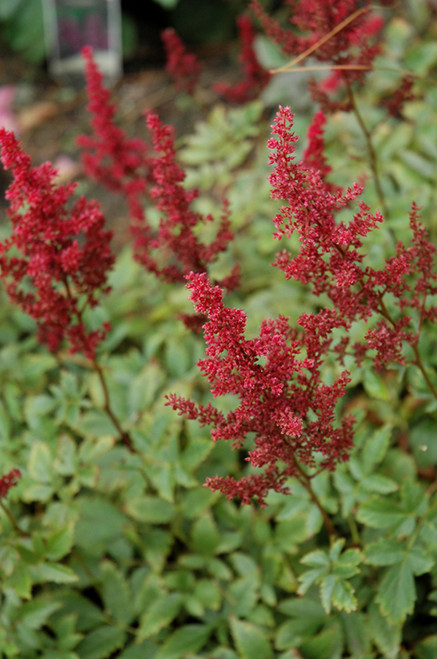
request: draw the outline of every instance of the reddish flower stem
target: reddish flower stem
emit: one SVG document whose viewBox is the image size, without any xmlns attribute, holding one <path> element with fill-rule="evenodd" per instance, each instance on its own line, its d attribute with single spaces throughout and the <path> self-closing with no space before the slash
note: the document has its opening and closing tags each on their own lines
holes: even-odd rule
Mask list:
<svg viewBox="0 0 437 659">
<path fill-rule="evenodd" d="M 132 453 L 136 453 L 130 437 L 122 428 L 112 409 L 111 405 L 109 392 L 103 371 L 98 361 L 94 351 L 93 350 L 91 361 L 93 368 L 97 375 L 101 384 L 104 398 L 104 409 L 106 413 L 119 433 L 121 441 Z M 85 308 L 81 309 L 77 309 L 76 314 L 78 325 L 84 326 L 83 317 L 82 318 Z M 64 284 L 67 292 L 67 298 L 73 299 L 68 280 L 64 280 Z"/>
<path fill-rule="evenodd" d="M 295 477 L 303 486 L 307 491 L 311 499 L 318 509 L 321 515 L 326 529 L 330 537 L 333 538 L 337 535 L 327 513 L 313 489 L 311 485 L 311 477 L 307 475 L 299 463 L 295 460 L 295 465 L 296 469 L 299 473 Z"/>
<path fill-rule="evenodd" d="M 351 85 L 346 76 L 345 78 L 345 82 L 349 101 L 364 136 L 369 157 L 369 164 L 373 175 L 375 187 L 385 221 L 389 219 L 389 213 L 381 183 L 379 172 L 378 161 L 372 142 L 371 135 L 365 123 L 357 105 Z"/>
</svg>

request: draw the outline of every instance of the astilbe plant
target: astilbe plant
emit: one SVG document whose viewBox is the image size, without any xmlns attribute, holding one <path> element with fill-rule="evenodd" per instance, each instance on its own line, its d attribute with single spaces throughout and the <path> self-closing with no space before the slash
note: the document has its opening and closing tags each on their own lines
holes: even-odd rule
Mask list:
<svg viewBox="0 0 437 659">
<path fill-rule="evenodd" d="M 286 55 L 294 58 L 292 64 L 297 63 L 310 55 L 332 71 L 331 76 L 321 84 L 312 82 L 310 86 L 315 98 L 324 105 L 325 110 L 352 109 L 352 103 L 350 98 L 346 101 L 332 101 L 329 93 L 344 85 L 349 89 L 353 82 L 362 82 L 364 75 L 372 68 L 373 60 L 380 51 L 380 46 L 375 38 L 380 32 L 384 22 L 381 16 L 373 12 L 373 7 L 369 0 L 363 3 L 356 0 L 343 0 L 333 3 L 322 0 L 302 0 L 297 3 L 290 1 L 285 3 L 290 6 L 289 28 L 284 28 L 268 15 L 258 0 L 253 0 L 250 6 L 261 22 L 268 36 L 279 45 Z"/>
<path fill-rule="evenodd" d="M 199 61 L 193 53 L 188 52 L 186 46 L 173 28 L 167 28 L 161 34 L 162 41 L 166 52 L 166 70 L 170 75 L 178 90 L 187 92 L 189 94 L 193 93 L 199 81 L 201 66 Z"/>
<path fill-rule="evenodd" d="M 89 331 L 85 312 L 108 292 L 107 276 L 114 262 L 102 213 L 96 203 L 73 198 L 74 185 L 59 186 L 52 166 L 34 167 L 11 132 L 0 131 L 3 164 L 14 176 L 8 192 L 11 233 L 0 245 L 0 274 L 10 299 L 36 320 L 39 339 L 63 359 L 62 346 L 88 358 L 68 362 L 67 392 L 54 383 L 57 373 L 61 383 L 67 368 L 57 372 L 41 350 L 43 378 L 16 404 L 17 382 L 8 376 L 0 400 L 0 434 L 5 437 L 7 464 L 16 458 L 19 467 L 0 477 L 0 507 L 7 517 L 0 564 L 2 599 L 0 646 L 10 656 L 37 656 L 67 651 L 73 656 L 175 656 L 183 650 L 210 655 L 333 657 L 431 656 L 437 645 L 435 630 L 437 509 L 435 482 L 426 481 L 408 443 L 413 430 L 434 432 L 436 388 L 427 334 L 437 319 L 436 249 L 420 221 L 420 207 L 411 204 L 408 234 L 378 268 L 368 248 L 388 225 L 385 210 L 373 212 L 362 200 L 363 186 L 339 187 L 324 145 L 324 128 L 333 105 L 316 112 L 308 130 L 308 143 L 299 162 L 291 108 L 279 107 L 269 139 L 274 236 L 283 246 L 273 265 L 306 294 L 307 311 L 292 323 L 291 297 L 268 288 L 283 315 L 262 320 L 258 331 L 248 337 L 246 311 L 225 304 L 225 292 L 237 288 L 238 271 L 217 282 L 209 268 L 232 240 L 230 211 L 226 202 L 212 242 L 201 241 L 201 227 L 214 219 L 196 211 L 196 190 L 189 189 L 177 157 L 174 131 L 154 113 L 145 114 L 151 142 L 130 140 L 114 123 L 115 110 L 89 51 L 85 52 L 94 135 L 84 141 L 86 170 L 128 201 L 137 262 L 168 285 L 186 283 L 207 346 L 199 366 L 214 400 L 193 401 L 206 388 L 192 379 L 190 357 L 198 347 L 198 338 L 186 334 L 188 349 L 159 334 L 174 322 L 174 307 L 164 309 L 165 321 L 139 328 L 145 350 L 138 349 L 138 325 L 128 323 L 138 310 L 136 295 L 118 329 L 127 340 L 104 358 L 110 386 L 98 361 L 107 327 Z M 300 32 L 285 42 L 291 53 L 320 49 L 322 62 L 332 63 L 343 79 L 350 110 L 356 111 L 351 87 L 371 64 L 373 44 L 367 49 L 364 37 L 372 32 L 368 3 L 301 0 L 295 15 Z M 203 459 L 210 447 L 203 434 L 162 406 L 162 391 L 173 391 L 175 373 L 186 396 L 169 394 L 165 402 L 182 416 L 210 429 L 213 441 L 225 441 L 245 457 L 245 470 L 230 460 L 216 471 Z M 367 374 L 383 386 L 397 383 L 384 399 L 365 399 Z M 224 502 L 201 489 L 206 472 L 209 489 L 246 504 L 256 500 L 264 511 Z M 3 500 L 22 475 L 20 498 L 12 514 Z M 127 286 L 114 278 L 113 306 Z M 114 428 L 134 456 L 113 443 Z M 402 84 L 396 103 L 411 94 L 411 86 Z M 108 391 L 116 392 L 118 419 L 111 408 Z M 159 222 L 149 222 L 148 204 L 156 207 Z M 101 412 L 107 412 L 114 426 L 102 424 Z M 85 401 L 75 388 L 84 381 Z"/>
<path fill-rule="evenodd" d="M 214 90 L 228 101 L 239 104 L 246 103 L 258 97 L 269 82 L 271 77 L 270 73 L 260 63 L 254 47 L 255 35 L 254 27 L 250 17 L 243 15 L 238 18 L 237 22 L 239 33 L 239 37 L 241 44 L 240 60 L 243 67 L 243 72 L 240 81 L 233 85 L 222 82 L 217 82 L 214 86 Z"/>
<path fill-rule="evenodd" d="M 153 146 L 157 155 L 149 160 L 153 181 L 149 194 L 161 216 L 159 227 L 155 236 L 151 235 L 151 231 L 146 221 L 133 223 L 132 230 L 135 240 L 134 246 L 137 260 L 148 270 L 162 277 L 164 281 L 172 282 L 183 281 L 184 277 L 189 271 L 206 272 L 208 264 L 215 260 L 218 254 L 226 249 L 233 236 L 231 229 L 227 204 L 225 203 L 221 221 L 218 226 L 215 239 L 208 244 L 204 244 L 194 230 L 206 222 L 213 222 L 213 217 L 209 215 L 205 216 L 193 210 L 192 205 L 198 194 L 197 189 L 189 190 L 182 185 L 186 174 L 175 159 L 174 130 L 161 122 L 156 114 L 149 113 L 145 119 L 152 136 Z M 225 284 L 231 289 L 238 281 L 238 268 L 236 268 Z M 159 264 L 157 257 L 160 250 L 164 252 L 163 265 Z"/>
<path fill-rule="evenodd" d="M 264 473 L 247 475 L 236 481 L 232 476 L 208 478 L 206 482 L 212 490 L 220 490 L 230 498 L 239 497 L 243 503 L 249 503 L 254 496 L 263 507 L 267 491 L 288 492 L 287 482 L 292 475 L 309 488 L 309 478 L 302 465 L 313 470 L 334 469 L 336 464 L 346 459 L 352 444 L 352 418 L 347 416 L 336 427 L 334 411 L 337 401 L 344 393 L 349 379 L 346 372 L 342 373 L 332 385 L 324 385 L 321 380 L 325 342 L 316 334 L 304 333 L 292 328 L 286 317 L 262 322 L 258 338 L 248 339 L 244 337 L 246 314 L 241 310 L 224 307 L 221 288 L 212 286 L 205 275 L 192 273 L 188 278 L 192 299 L 197 311 L 209 317 L 204 329 L 207 357 L 199 362 L 200 369 L 208 380 L 214 397 L 231 394 L 239 398 L 238 406 L 226 415 L 211 405 L 197 406 L 181 397 L 171 395 L 167 403 L 189 418 L 198 420 L 202 425 L 213 424 L 212 439 L 231 441 L 234 449 L 243 448 L 248 438 L 254 435 L 254 449 L 250 450 L 247 459 L 254 467 L 262 469 Z"/>
<path fill-rule="evenodd" d="M 92 135 L 80 135 L 76 140 L 82 151 L 82 161 L 86 174 L 90 177 L 99 181 L 111 191 L 125 194 L 128 199 L 135 198 L 143 192 L 146 184 L 149 166 L 147 157 L 148 153 L 148 144 L 140 138 L 129 138 L 125 133 L 115 122 L 116 107 L 111 101 L 111 92 L 104 87 L 103 76 L 94 61 L 92 47 L 84 47 L 82 53 L 85 63 L 86 89 L 88 100 L 87 110 L 91 116 L 91 122 L 93 131 Z"/>
<path fill-rule="evenodd" d="M 316 296 L 327 295 L 333 305 L 328 317 L 324 310 L 318 314 L 324 333 L 339 326 L 348 331 L 354 321 L 379 316 L 377 328 L 368 330 L 362 348 L 376 350 L 375 364 L 378 368 L 392 362 L 404 363 L 402 343 L 409 342 L 414 352 L 414 363 L 424 371 L 418 348 L 419 331 L 424 321 L 436 319 L 436 307 L 426 301 L 437 292 L 437 277 L 433 270 L 436 250 L 418 219 L 418 208 L 413 204 L 410 215 L 410 227 L 413 233 L 411 244 L 407 247 L 400 242 L 396 246 L 396 255 L 389 258 L 381 269 L 375 269 L 366 264 L 362 239 L 384 221 L 379 212 L 371 214 L 369 209 L 361 200 L 358 211 L 349 223 L 337 222 L 335 214 L 356 199 L 363 190 L 357 185 L 345 192 L 331 192 L 320 171 L 305 164 L 293 162 L 296 137 L 292 134 L 293 116 L 288 108 L 281 108 L 277 116 L 269 146 L 273 150 L 270 162 L 276 166 L 270 178 L 273 187 L 271 196 L 286 202 L 274 219 L 276 230 L 274 237 L 278 239 L 289 237 L 295 232 L 299 233 L 300 253 L 293 257 L 286 249 L 277 255 L 275 265 L 284 271 L 287 278 L 293 278 L 307 285 Z M 306 152 L 306 162 L 311 162 L 310 154 Z M 411 318 L 408 309 L 417 311 Z M 347 347 L 347 338 L 342 344 L 342 350 Z M 306 319 L 303 326 L 309 330 Z M 310 326 L 315 322 L 311 316 Z M 320 147 L 317 143 L 317 155 Z"/>
<path fill-rule="evenodd" d="M 55 352 L 66 340 L 72 353 L 82 353 L 94 361 L 97 347 L 109 327 L 91 331 L 86 328 L 83 317 L 85 309 L 96 307 L 99 295 L 108 293 L 107 276 L 115 261 L 109 245 L 113 234 L 105 228 L 105 219 L 97 204 L 81 197 L 68 207 L 75 188 L 74 184 L 56 185 L 56 172 L 48 162 L 33 168 L 29 157 L 21 148 L 13 133 L 0 129 L 1 158 L 5 169 L 12 169 L 13 179 L 6 194 L 10 204 L 8 212 L 12 227 L 11 236 L 0 243 L 0 275 L 9 298 L 33 318 L 37 322 L 39 339 Z"/>
<path fill-rule="evenodd" d="M 9 491 L 12 487 L 16 486 L 18 482 L 21 477 L 21 472 L 17 469 L 12 469 L 9 473 L 1 477 L 0 478 L 0 500 L 6 497 Z"/>
<path fill-rule="evenodd" d="M 346 460 L 353 443 L 353 419 L 348 414 L 335 426 L 335 406 L 346 390 L 351 375 L 345 369 L 331 385 L 322 383 L 324 364 L 330 354 L 341 362 L 349 346 L 348 332 L 355 321 L 377 319 L 376 325 L 350 348 L 358 366 L 369 351 L 377 369 L 406 362 L 405 345 L 410 345 L 409 362 L 420 369 L 433 394 L 437 394 L 424 367 L 419 350 L 420 329 L 425 321 L 436 321 L 437 308 L 426 300 L 437 292 L 437 276 L 434 271 L 436 250 L 418 220 L 418 209 L 413 205 L 409 220 L 413 235 L 410 247 L 398 242 L 396 252 L 379 271 L 367 264 L 362 239 L 384 221 L 379 212 L 373 215 L 363 202 L 358 202 L 359 209 L 348 223 L 336 219 L 336 214 L 356 201 L 362 192 L 361 187 L 333 191 L 322 175 L 328 170 L 321 157 L 321 132 L 317 130 L 317 139 L 313 140 L 314 126 L 310 128 L 310 143 L 316 150 L 313 156 L 307 149 L 304 162 L 294 162 L 296 137 L 292 131 L 293 116 L 289 108 L 279 108 L 268 144 L 270 150 L 272 197 L 286 202 L 274 219 L 277 240 L 299 233 L 300 253 L 293 257 L 286 249 L 277 255 L 275 263 L 286 275 L 306 285 L 317 298 L 327 297 L 332 304 L 315 313 L 303 313 L 298 320 L 299 328 L 293 328 L 285 317 L 263 321 L 258 338 L 246 339 L 244 335 L 246 317 L 243 311 L 224 307 L 221 288 L 211 286 L 206 276 L 190 273 L 188 285 L 196 310 L 209 317 L 204 329 L 207 357 L 198 363 L 208 380 L 214 397 L 231 394 L 239 399 L 239 405 L 226 415 L 210 404 L 203 406 L 172 394 L 167 403 L 190 419 L 197 419 L 202 425 L 213 424 L 212 439 L 231 441 L 233 448 L 242 448 L 254 436 L 254 449 L 248 451 L 248 462 L 263 472 L 245 476 L 238 481 L 229 476 L 207 478 L 209 487 L 248 503 L 255 496 L 262 506 L 269 490 L 287 492 L 287 480 L 292 476 L 302 483 L 318 506 L 330 533 L 333 529 L 311 487 L 311 478 L 323 469 L 334 470 L 337 463 Z M 322 170 L 315 169 L 307 163 L 323 164 Z M 320 113 L 315 124 L 319 129 L 323 122 Z"/>
<path fill-rule="evenodd" d="M 175 136 L 174 128 L 163 123 L 157 114 L 150 112 L 145 113 L 145 121 L 151 137 L 151 143 L 137 139 L 129 139 L 114 121 L 115 108 L 110 99 L 110 94 L 103 84 L 103 79 L 94 62 L 91 49 L 84 49 L 86 68 L 87 90 L 90 101 L 88 108 L 92 116 L 93 136 L 80 136 L 78 143 L 83 149 L 82 161 L 86 172 L 109 189 L 122 195 L 126 200 L 130 217 L 130 232 L 133 238 L 135 259 L 146 269 L 166 282 L 181 282 L 189 271 L 207 272 L 209 266 L 221 252 L 225 251 L 233 237 L 229 215 L 228 203 L 224 201 L 222 216 L 217 228 L 215 237 L 210 243 L 204 243 L 198 234 L 203 224 L 214 222 L 212 215 L 203 215 L 193 209 L 193 203 L 198 195 L 197 189 L 188 190 L 184 185 L 185 172 L 176 159 Z M 239 284 L 239 268 L 237 264 L 228 276 L 221 280 L 221 284 L 230 290 Z M 160 215 L 159 225 L 156 230 L 149 221 L 145 207 L 146 202 L 154 204 Z"/>
<path fill-rule="evenodd" d="M 85 355 L 100 380 L 105 400 L 104 408 L 120 435 L 122 442 L 133 451 L 131 440 L 121 427 L 113 412 L 103 371 L 97 356 L 97 349 L 109 330 L 111 325 L 105 322 L 100 329 L 89 330 L 84 313 L 98 304 L 99 297 L 109 292 L 108 275 L 114 264 L 114 256 L 111 249 L 112 232 L 105 228 L 106 221 L 97 202 L 87 200 L 82 196 L 72 201 L 76 184 L 60 185 L 56 183 L 57 172 L 48 162 L 33 168 L 30 158 L 21 148 L 13 133 L 0 128 L 1 159 L 5 168 L 12 171 L 13 179 L 6 193 L 10 206 L 8 213 L 12 228 L 11 235 L 0 243 L 0 276 L 10 300 L 36 321 L 39 341 L 56 353 L 66 344 L 70 353 Z"/>
<path fill-rule="evenodd" d="M 383 15 L 374 11 L 375 7 L 370 1 L 344 0 L 332 4 L 323 0 L 302 0 L 298 3 L 288 2 L 290 6 L 289 29 L 283 28 L 265 12 L 259 0 L 252 0 L 251 7 L 260 20 L 267 35 L 278 44 L 284 53 L 293 58 L 289 63 L 273 72 L 278 74 L 296 69 L 309 58 L 314 58 L 318 63 L 309 70 L 328 71 L 328 76 L 320 81 L 310 78 L 309 91 L 326 116 L 338 111 L 353 112 L 364 138 L 368 161 L 379 202 L 385 218 L 389 220 L 389 212 L 380 178 L 380 166 L 373 143 L 371 132 L 360 110 L 356 97 L 356 90 L 364 81 L 365 75 L 373 70 L 375 57 L 383 50 L 380 37 L 384 23 Z M 397 111 L 411 94 L 411 84 L 407 82 L 401 86 L 393 101 L 392 113 Z M 379 9 L 391 2 L 381 2 Z"/>
</svg>

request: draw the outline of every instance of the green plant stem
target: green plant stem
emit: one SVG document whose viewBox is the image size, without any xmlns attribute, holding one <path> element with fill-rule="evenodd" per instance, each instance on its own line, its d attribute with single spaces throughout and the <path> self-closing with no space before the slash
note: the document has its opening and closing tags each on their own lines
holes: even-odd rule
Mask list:
<svg viewBox="0 0 437 659">
<path fill-rule="evenodd" d="M 132 453 L 136 453 L 136 451 L 129 436 L 122 428 L 111 407 L 109 393 L 103 371 L 95 357 L 92 363 L 93 363 L 93 367 L 100 381 L 104 397 L 104 410 L 109 417 L 116 428 L 120 436 L 122 442 Z"/>
<path fill-rule="evenodd" d="M 111 407 L 109 392 L 104 375 L 103 371 L 95 356 L 94 356 L 91 362 L 101 384 L 104 397 L 104 410 L 117 430 L 120 436 L 122 442 L 132 453 L 136 453 L 136 451 L 129 436 L 122 428 Z M 80 311 L 77 307 L 75 312 L 79 325 L 84 325 L 83 314 L 85 306 Z M 64 283 L 69 300 L 74 303 L 74 299 L 71 292 L 68 280 L 65 278 Z"/>
<path fill-rule="evenodd" d="M 437 390 L 431 380 L 428 374 L 424 365 L 420 354 L 418 348 L 417 344 L 412 344 L 411 346 L 413 350 L 415 356 L 415 360 L 413 363 L 418 367 L 422 374 L 430 391 L 435 399 L 437 400 Z"/>
<path fill-rule="evenodd" d="M 12 514 L 0 499 L 0 506 L 8 518 L 11 524 L 15 531 L 21 535 L 28 536 L 29 534 L 25 531 L 21 529 L 20 528 Z"/>
<path fill-rule="evenodd" d="M 305 472 L 301 466 L 296 459 L 295 464 L 296 468 L 299 473 L 296 477 L 299 481 L 304 487 L 307 491 L 311 499 L 318 509 L 322 516 L 324 524 L 329 535 L 331 539 L 335 538 L 336 534 L 335 530 L 332 524 L 326 511 L 323 507 L 319 499 L 313 489 L 311 485 L 311 479 Z"/>
<path fill-rule="evenodd" d="M 347 519 L 351 536 L 353 544 L 359 547 L 361 544 L 361 540 L 357 525 L 355 519 L 350 515 Z"/>
<path fill-rule="evenodd" d="M 410 362 L 418 368 L 422 374 L 429 389 L 433 397 L 437 400 L 437 390 L 430 378 L 423 363 L 419 350 L 418 345 L 418 340 L 414 343 L 409 344 L 414 352 L 415 360 Z M 386 318 L 394 327 L 396 323 L 387 309 L 383 301 L 381 296 L 379 303 L 379 309 L 382 316 Z"/>
<path fill-rule="evenodd" d="M 369 157 L 369 163 L 373 175 L 375 187 L 385 220 L 389 220 L 389 213 L 382 187 L 379 172 L 378 161 L 372 142 L 371 135 L 357 106 L 354 94 L 349 81 L 346 78 L 346 87 L 349 101 L 364 136 Z"/>
</svg>

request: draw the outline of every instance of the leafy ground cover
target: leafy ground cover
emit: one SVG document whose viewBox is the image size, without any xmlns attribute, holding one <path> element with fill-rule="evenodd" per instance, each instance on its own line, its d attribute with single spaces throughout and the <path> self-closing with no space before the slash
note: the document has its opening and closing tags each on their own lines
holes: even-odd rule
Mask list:
<svg viewBox="0 0 437 659">
<path fill-rule="evenodd" d="M 48 166 L 33 166 L 10 133 L 1 132 L 2 160 L 14 175 L 8 192 L 9 224 L 2 227 L 0 334 L 0 532 L 0 648 L 5 657 L 158 659 L 212 657 L 220 659 L 434 657 L 437 650 L 436 340 L 435 205 L 437 89 L 433 77 L 437 64 L 435 13 L 425 1 L 400 11 L 351 2 L 338 3 L 337 13 L 316 14 L 302 1 L 299 38 L 266 24 L 253 52 L 250 23 L 240 23 L 244 54 L 235 86 L 218 88 L 223 99 L 210 105 L 197 65 L 183 50 L 171 71 L 181 88 L 177 110 L 180 116 L 202 116 L 190 133 L 175 134 L 151 112 L 139 141 L 119 128 L 112 104 L 87 53 L 90 126 L 83 141 L 85 171 L 107 184 L 125 203 L 125 239 L 113 255 L 100 209 L 78 197 L 90 188 L 63 185 Z M 319 77 L 311 95 L 305 91 L 312 72 Z M 170 51 L 180 46 L 172 33 Z"/>
</svg>

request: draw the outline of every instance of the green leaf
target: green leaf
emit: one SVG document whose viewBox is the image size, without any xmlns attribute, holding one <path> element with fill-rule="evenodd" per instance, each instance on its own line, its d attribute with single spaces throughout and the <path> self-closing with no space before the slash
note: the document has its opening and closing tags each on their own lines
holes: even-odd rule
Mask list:
<svg viewBox="0 0 437 659">
<path fill-rule="evenodd" d="M 63 604 L 63 614 L 68 615 L 73 615 L 77 621 L 76 626 L 77 631 L 81 632 L 85 632 L 94 628 L 104 622 L 104 616 L 103 611 L 89 600 L 77 592 L 71 589 L 65 589 L 59 597 Z"/>
<path fill-rule="evenodd" d="M 71 568 L 60 564 L 46 562 L 32 566 L 30 568 L 31 575 L 34 582 L 39 583 L 47 582 L 62 583 L 72 583 L 78 581 L 78 577 Z"/>
<path fill-rule="evenodd" d="M 421 547 L 415 545 L 408 549 L 407 558 L 407 562 L 412 571 L 414 575 L 419 576 L 428 572 L 430 572 L 435 563 L 435 559 L 426 553 Z"/>
<path fill-rule="evenodd" d="M 303 657 L 310 659 L 339 659 L 343 656 L 344 644 L 344 634 L 342 629 L 339 624 L 334 624 L 329 627 L 327 627 L 322 630 L 312 638 L 304 642 L 299 649 Z"/>
<path fill-rule="evenodd" d="M 64 476 L 72 476 L 75 474 L 77 467 L 77 460 L 76 445 L 73 439 L 67 435 L 62 435 L 59 439 L 57 449 L 57 456 L 54 465 L 55 470 L 60 474 Z"/>
<path fill-rule="evenodd" d="M 302 615 L 297 616 L 293 619 L 285 622 L 278 628 L 275 640 L 275 647 L 279 650 L 283 650 L 301 645 L 303 641 L 310 638 L 319 630 L 325 617 L 324 611 L 321 606 L 319 615 L 307 617 L 305 615 L 305 600 L 301 599 L 302 607 Z"/>
<path fill-rule="evenodd" d="M 38 629 L 45 624 L 49 617 L 56 611 L 61 608 L 62 604 L 56 601 L 46 601 L 42 599 L 34 599 L 33 601 L 26 603 L 21 607 L 20 614 L 20 619 L 25 625 L 31 629 Z"/>
<path fill-rule="evenodd" d="M 352 585 L 348 582 L 340 579 L 337 579 L 331 594 L 331 602 L 338 610 L 342 610 L 348 613 L 357 610 L 357 602 Z M 324 582 L 322 582 L 321 589 L 323 589 Z"/>
<path fill-rule="evenodd" d="M 220 536 L 217 527 L 211 514 L 205 512 L 193 525 L 191 532 L 191 544 L 193 551 L 202 554 L 211 555 L 215 553 L 220 541 Z"/>
<path fill-rule="evenodd" d="M 80 500 L 80 515 L 75 528 L 75 541 L 79 546 L 84 548 L 90 553 L 94 555 L 99 555 L 106 552 L 108 543 L 122 536 L 124 528 L 127 524 L 128 520 L 117 507 L 106 500 L 102 498 L 82 496 Z M 92 537 L 92 543 L 89 542 Z"/>
<path fill-rule="evenodd" d="M 388 494 L 397 490 L 399 486 L 395 481 L 380 474 L 372 474 L 362 479 L 361 486 L 367 491 L 372 493 L 383 494 Z"/>
<path fill-rule="evenodd" d="M 353 657 L 372 657 L 371 648 L 371 641 L 368 628 L 368 622 L 367 617 L 362 613 L 358 612 L 356 613 L 341 614 L 341 618 L 344 629 L 347 645 L 349 651 L 348 656 Z"/>
<path fill-rule="evenodd" d="M 193 624 L 184 626 L 172 633 L 162 646 L 156 655 L 156 659 L 179 659 L 189 653 L 197 653 L 206 643 L 212 631 L 210 626 L 201 624 Z"/>
<path fill-rule="evenodd" d="M 392 401 L 392 394 L 386 382 L 381 375 L 380 375 L 372 368 L 367 368 L 364 372 L 363 385 L 366 392 L 370 397 L 386 401 Z"/>
<path fill-rule="evenodd" d="M 193 596 L 205 607 L 217 611 L 219 610 L 222 600 L 222 593 L 220 588 L 214 581 L 206 579 L 201 579 L 196 582 L 194 589 Z"/>
<path fill-rule="evenodd" d="M 88 411 L 82 415 L 77 423 L 77 430 L 82 433 L 96 437 L 100 437 L 117 434 L 118 432 L 114 425 L 105 412 L 97 409 Z"/>
<path fill-rule="evenodd" d="M 132 381 L 129 391 L 129 410 L 131 414 L 141 412 L 148 408 L 154 401 L 157 397 L 158 392 L 164 381 L 164 375 L 161 365 L 155 361 L 150 361 L 142 370 Z"/>
<path fill-rule="evenodd" d="M 434 634 L 422 640 L 415 646 L 415 656 L 419 659 L 434 659 L 437 655 L 437 634 Z"/>
<path fill-rule="evenodd" d="M 303 557 L 301 561 L 304 565 L 308 565 L 312 567 L 325 567 L 329 566 L 329 558 L 325 551 L 320 550 L 316 550 L 311 552 Z"/>
<path fill-rule="evenodd" d="M 11 16 L 19 9 L 21 4 L 22 4 L 23 0 L 2 0 L 0 3 L 0 20 L 4 21 L 10 19 Z"/>
<path fill-rule="evenodd" d="M 52 485 L 46 484 L 36 484 L 26 487 L 22 495 L 23 500 L 27 502 L 31 502 L 35 501 L 46 502 L 50 500 L 54 494 L 54 490 Z"/>
<path fill-rule="evenodd" d="M 46 542 L 46 555 L 48 559 L 56 561 L 64 557 L 70 550 L 73 544 L 74 532 L 74 524 L 70 523 L 69 525 L 54 532 L 47 537 Z"/>
<path fill-rule="evenodd" d="M 230 586 L 226 594 L 227 596 L 227 609 L 235 615 L 243 617 L 248 617 L 253 610 L 259 598 L 259 578 L 252 574 L 247 576 L 236 579 Z"/>
<path fill-rule="evenodd" d="M 413 573 L 409 565 L 405 561 L 388 568 L 378 587 L 378 592 L 376 600 L 380 607 L 382 614 L 386 616 L 389 623 L 395 624 L 403 622 L 407 616 L 413 612 L 416 597 L 414 579 Z"/>
<path fill-rule="evenodd" d="M 388 659 L 396 659 L 398 656 L 402 637 L 400 624 L 393 625 L 388 622 L 385 616 L 383 616 L 373 601 L 369 608 L 369 623 L 368 628 L 371 636 L 381 653 Z"/>
<path fill-rule="evenodd" d="M 366 562 L 372 565 L 386 566 L 395 564 L 403 560 L 405 556 L 405 543 L 394 539 L 388 539 L 382 538 L 377 541 L 368 545 L 365 550 Z"/>
<path fill-rule="evenodd" d="M 138 632 L 138 640 L 143 640 L 158 633 L 162 629 L 168 626 L 178 614 L 182 605 L 183 598 L 181 594 L 177 593 L 171 593 L 162 595 L 152 602 L 147 611 L 142 615 Z"/>
<path fill-rule="evenodd" d="M 0 401 L 0 440 L 5 441 L 9 440 L 10 436 L 11 428 L 11 420 L 3 401 Z"/>
<path fill-rule="evenodd" d="M 126 504 L 125 509 L 127 514 L 137 521 L 158 524 L 162 524 L 170 522 L 176 514 L 175 506 L 171 503 L 165 500 L 156 497 L 144 495 L 144 496 L 131 499 Z"/>
<path fill-rule="evenodd" d="M 126 636 L 125 632 L 115 627 L 107 626 L 102 626 L 89 633 L 86 637 L 76 648 L 78 656 L 82 659 L 104 659 L 110 656 L 117 650 L 123 647 Z"/>
<path fill-rule="evenodd" d="M 378 498 L 373 498 L 368 501 L 360 505 L 357 514 L 357 518 L 359 522 L 373 528 L 379 529 L 390 528 L 397 529 L 406 522 L 409 522 L 410 532 L 414 526 L 414 520 L 410 520 L 408 515 L 403 511 L 397 503 L 392 501 Z"/>
<path fill-rule="evenodd" d="M 437 465 L 437 444 L 435 441 L 435 423 L 433 418 L 428 418 L 415 425 L 411 430 L 409 440 L 409 445 L 413 452 L 417 465 L 421 468 L 431 467 Z"/>
<path fill-rule="evenodd" d="M 416 516 L 422 516 L 426 511 L 428 503 L 428 499 L 422 485 L 412 479 L 404 479 L 401 490 L 401 497 L 404 510 Z"/>
<path fill-rule="evenodd" d="M 243 659 L 273 659 L 273 650 L 268 640 L 263 632 L 256 626 L 238 619 L 231 615 L 230 622 L 231 633 L 240 656 Z"/>
<path fill-rule="evenodd" d="M 41 483 L 50 483 L 52 478 L 53 469 L 51 456 L 49 447 L 45 443 L 38 441 L 34 441 L 30 453 L 28 467 L 30 477 Z"/>
<path fill-rule="evenodd" d="M 392 426 L 387 424 L 373 432 L 370 438 L 366 438 L 361 457 L 365 473 L 369 474 L 376 465 L 381 463 L 385 456 L 389 447 L 392 433 Z"/>
<path fill-rule="evenodd" d="M 130 644 L 127 648 L 125 648 L 121 654 L 117 655 L 117 659 L 148 659 L 155 658 L 158 647 L 156 644 L 148 640 L 146 640 L 139 644 L 134 642 Z"/>
<path fill-rule="evenodd" d="M 112 562 L 106 560 L 101 564 L 100 573 L 102 581 L 102 592 L 105 608 L 115 620 L 123 625 L 129 624 L 133 616 L 133 603 L 129 587 L 121 572 Z"/>
<path fill-rule="evenodd" d="M 323 567 L 307 571 L 300 575 L 298 579 L 300 583 L 297 593 L 301 595 L 305 594 L 308 590 L 314 583 L 318 583 L 329 571 L 329 567 Z"/>
<path fill-rule="evenodd" d="M 3 582 L 3 588 L 10 588 L 20 597 L 24 599 L 30 599 L 32 591 L 32 582 L 29 568 L 23 563 L 16 565 L 10 577 Z"/>
</svg>

